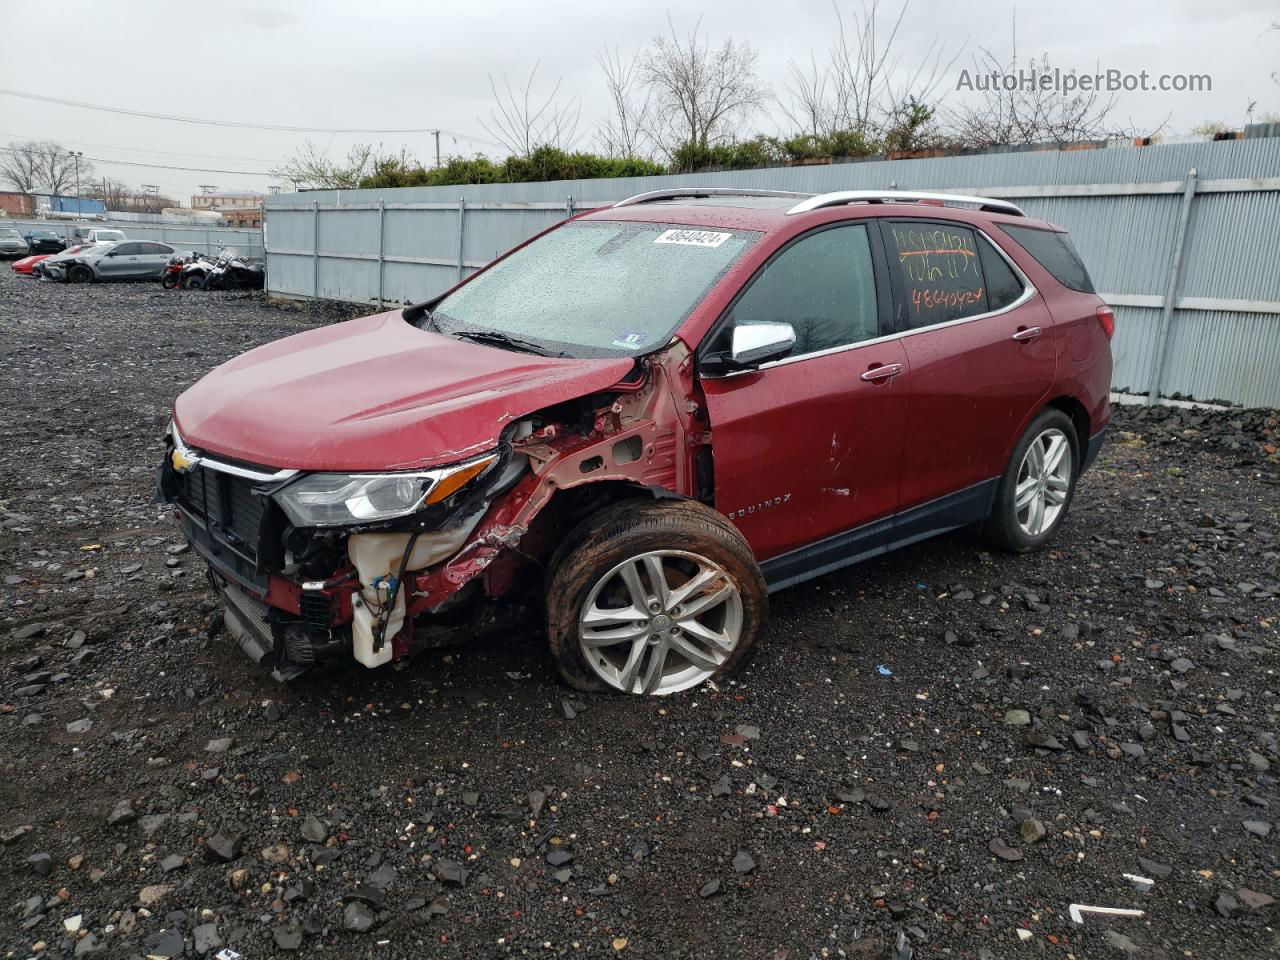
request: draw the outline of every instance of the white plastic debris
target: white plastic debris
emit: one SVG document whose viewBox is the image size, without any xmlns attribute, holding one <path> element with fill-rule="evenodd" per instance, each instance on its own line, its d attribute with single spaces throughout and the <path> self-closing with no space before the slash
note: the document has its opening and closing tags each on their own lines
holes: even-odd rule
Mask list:
<svg viewBox="0 0 1280 960">
<path fill-rule="evenodd" d="M 1144 911 L 1136 909 L 1093 906 L 1078 904 L 1069 904 L 1069 917 L 1075 924 L 1083 924 L 1083 913 L 1091 913 L 1101 915 L 1119 917 L 1132 917 L 1136 918 L 1144 916 Z"/>
</svg>

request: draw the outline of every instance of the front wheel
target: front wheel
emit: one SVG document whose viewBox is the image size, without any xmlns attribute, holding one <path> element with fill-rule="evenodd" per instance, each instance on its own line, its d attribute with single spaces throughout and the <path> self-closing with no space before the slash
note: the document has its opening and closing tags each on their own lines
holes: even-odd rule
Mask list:
<svg viewBox="0 0 1280 960">
<path fill-rule="evenodd" d="M 1070 418 L 1058 409 L 1047 409 L 1037 416 L 1017 444 L 999 486 L 992 513 L 983 530 L 985 538 L 996 547 L 1013 552 L 1026 552 L 1040 547 L 1052 537 L 1065 518 L 1073 496 L 1081 462 L 1077 434 Z"/>
<path fill-rule="evenodd" d="M 754 652 L 767 608 L 767 593 L 762 574 L 749 547 L 727 520 L 696 501 L 622 501 L 595 513 L 570 534 L 552 559 L 547 597 L 548 632 L 551 650 L 564 679 L 577 689 L 663 696 L 689 689 L 713 677 L 727 676 L 743 666 Z"/>
<path fill-rule="evenodd" d="M 181 285 L 183 289 L 190 290 L 198 290 L 203 288 L 205 284 L 205 279 L 202 275 L 193 273 L 186 276 L 181 279 Z"/>
<path fill-rule="evenodd" d="M 71 266 L 67 274 L 67 278 L 70 283 L 88 283 L 94 280 L 93 270 L 86 265 L 80 264 Z"/>
</svg>

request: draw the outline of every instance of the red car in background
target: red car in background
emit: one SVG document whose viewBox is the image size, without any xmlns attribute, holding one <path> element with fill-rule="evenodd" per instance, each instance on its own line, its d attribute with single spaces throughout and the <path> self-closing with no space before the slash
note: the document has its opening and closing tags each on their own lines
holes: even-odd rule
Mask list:
<svg viewBox="0 0 1280 960">
<path fill-rule="evenodd" d="M 441 642 L 527 622 L 527 610 L 543 608 L 551 651 L 564 678 L 578 688 L 638 694 L 670 694 L 730 673 L 749 658 L 761 633 L 769 593 L 959 526 L 976 525 L 996 547 L 1020 553 L 1046 544 L 1064 520 L 1080 473 L 1095 459 L 1108 424 L 1113 318 L 1063 231 L 1004 201 L 978 197 L 868 191 L 809 195 L 717 188 L 656 190 L 571 219 L 519 246 L 446 293 L 421 304 L 303 333 L 259 347 L 216 369 L 176 399 L 159 486 L 226 603 L 226 624 L 248 653 L 286 678 L 319 661 L 350 656 L 370 668 Z"/>
<path fill-rule="evenodd" d="M 16 261 L 12 264 L 13 271 L 18 274 L 30 276 L 34 275 L 34 268 L 36 264 L 54 255 L 52 254 L 31 255 Z"/>
</svg>

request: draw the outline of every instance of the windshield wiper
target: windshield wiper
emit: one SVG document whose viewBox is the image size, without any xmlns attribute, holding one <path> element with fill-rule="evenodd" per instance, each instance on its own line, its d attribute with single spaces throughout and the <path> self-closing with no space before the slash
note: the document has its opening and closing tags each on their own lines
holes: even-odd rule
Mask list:
<svg viewBox="0 0 1280 960">
<path fill-rule="evenodd" d="M 502 347 L 541 356 L 569 357 L 567 353 L 560 352 L 550 353 L 542 345 L 520 338 L 511 336 L 501 332 L 492 330 L 453 330 L 448 333 L 455 337 L 469 340 L 478 343 Z"/>
</svg>

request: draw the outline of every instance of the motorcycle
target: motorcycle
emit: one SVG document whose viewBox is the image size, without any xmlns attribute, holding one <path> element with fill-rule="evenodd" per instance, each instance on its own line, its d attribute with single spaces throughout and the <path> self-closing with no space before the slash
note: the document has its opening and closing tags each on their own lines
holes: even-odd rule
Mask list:
<svg viewBox="0 0 1280 960">
<path fill-rule="evenodd" d="M 182 286 L 182 278 L 188 266 L 198 263 L 205 259 L 203 255 L 193 252 L 185 254 L 176 254 L 168 260 L 161 277 L 162 287 L 166 289 L 176 289 Z"/>
<path fill-rule="evenodd" d="M 225 248 L 208 272 L 204 280 L 204 288 L 211 290 L 248 290 L 263 289 L 265 285 L 265 272 L 263 266 L 239 256 L 233 248 Z"/>
</svg>

